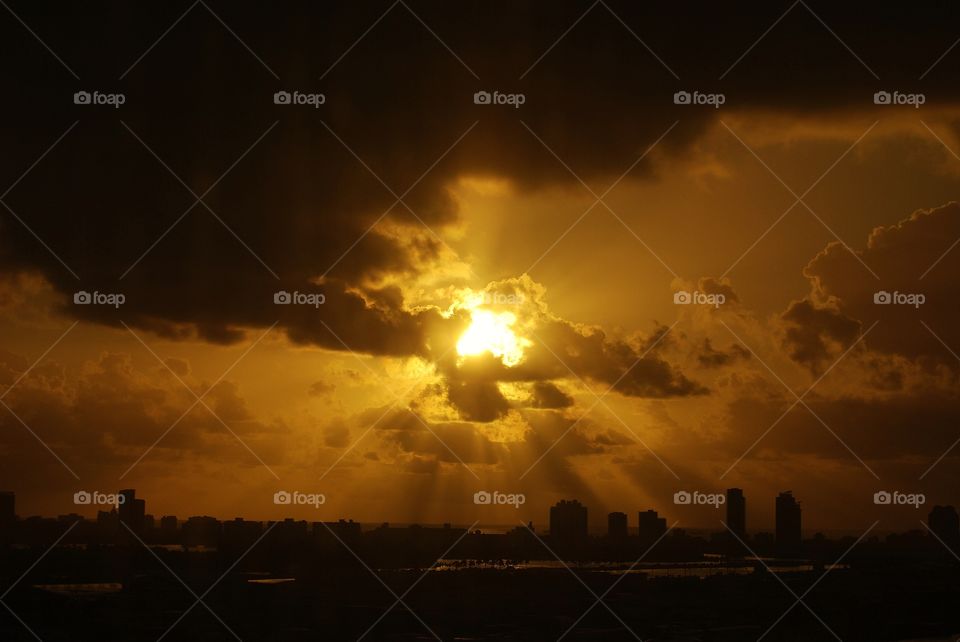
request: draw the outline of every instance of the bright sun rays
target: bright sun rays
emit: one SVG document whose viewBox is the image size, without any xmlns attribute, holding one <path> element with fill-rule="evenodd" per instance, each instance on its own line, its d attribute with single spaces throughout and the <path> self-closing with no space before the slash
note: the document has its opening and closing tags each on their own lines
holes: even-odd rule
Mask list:
<svg viewBox="0 0 960 642">
<path fill-rule="evenodd" d="M 512 312 L 495 312 L 477 307 L 471 307 L 471 324 L 457 341 L 457 352 L 462 357 L 473 356 L 489 353 L 500 359 L 503 364 L 509 367 L 515 366 L 522 361 L 525 348 L 531 345 L 530 341 L 516 334 L 513 329 L 517 319 Z"/>
</svg>

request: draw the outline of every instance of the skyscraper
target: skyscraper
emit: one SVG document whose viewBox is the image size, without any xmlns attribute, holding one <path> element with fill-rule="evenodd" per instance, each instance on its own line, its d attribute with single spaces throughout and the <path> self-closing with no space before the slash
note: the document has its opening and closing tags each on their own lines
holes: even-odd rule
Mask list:
<svg viewBox="0 0 960 642">
<path fill-rule="evenodd" d="M 15 513 L 15 494 L 11 491 L 0 491 L 0 527 L 4 526 L 8 526 L 14 523 L 16 518 Z"/>
<path fill-rule="evenodd" d="M 587 508 L 575 500 L 562 500 L 550 508 L 550 531 L 551 539 L 557 542 L 573 542 L 587 539 Z"/>
<path fill-rule="evenodd" d="M 746 515 L 746 501 L 742 489 L 736 488 L 731 488 L 726 490 L 726 523 L 730 530 L 740 539 L 744 539 L 746 535 L 745 523 Z"/>
<path fill-rule="evenodd" d="M 793 553 L 798 552 L 802 545 L 801 524 L 801 511 L 800 504 L 793 496 L 791 491 L 785 491 L 780 493 L 776 499 L 776 543 L 778 551 L 782 553 Z"/>
<path fill-rule="evenodd" d="M 132 489 L 119 490 L 119 495 L 124 498 L 118 507 L 118 512 L 119 520 L 133 531 L 138 533 L 142 531 L 144 526 L 145 510 L 145 501 L 141 499 L 136 499 L 136 491 Z"/>
<path fill-rule="evenodd" d="M 638 530 L 639 537 L 643 540 L 651 543 L 661 537 L 666 531 L 666 519 L 658 516 L 657 512 L 653 510 L 648 510 L 639 513 Z"/>
<path fill-rule="evenodd" d="M 936 505 L 931 510 L 928 516 L 928 522 L 930 531 L 945 543 L 951 543 L 960 540 L 960 519 L 956 510 L 952 505 L 944 506 Z"/>
<path fill-rule="evenodd" d="M 628 519 L 626 514 L 621 512 L 613 512 L 608 515 L 608 536 L 612 539 L 626 539 L 628 532 Z"/>
</svg>

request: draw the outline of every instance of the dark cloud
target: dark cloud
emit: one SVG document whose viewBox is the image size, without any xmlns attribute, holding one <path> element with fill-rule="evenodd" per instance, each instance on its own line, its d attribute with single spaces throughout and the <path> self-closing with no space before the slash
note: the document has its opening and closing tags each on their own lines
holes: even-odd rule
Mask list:
<svg viewBox="0 0 960 642">
<path fill-rule="evenodd" d="M 329 382 L 320 380 L 322 381 L 317 381 L 311 384 L 308 389 L 308 393 L 312 396 L 317 397 L 322 397 L 331 394 L 336 389 L 335 385 Z"/>
<path fill-rule="evenodd" d="M 62 488 L 76 480 L 42 444 L 48 445 L 86 484 L 101 483 L 106 489 L 116 485 L 121 474 L 143 456 L 127 478 L 131 481 L 143 480 L 146 476 L 164 478 L 171 473 L 169 463 L 175 461 L 198 470 L 211 461 L 230 464 L 238 473 L 249 474 L 249 468 L 262 466 L 256 457 L 272 465 L 284 460 L 292 432 L 280 422 L 267 423 L 253 416 L 235 383 L 227 380 L 219 382 L 203 399 L 220 419 L 200 404 L 187 413 L 196 398 L 165 370 L 137 371 L 129 354 L 103 353 L 96 360 L 86 363 L 79 374 L 67 376 L 66 369 L 55 361 L 46 361 L 23 377 L 4 399 L 16 415 L 5 410 L 0 417 L 0 451 L 4 460 L 2 478 L 11 488 L 25 478 L 42 488 Z M 211 383 L 187 378 L 187 383 L 200 395 Z M 239 436 L 256 455 L 237 442 Z M 14 371 L 18 378 L 23 372 L 21 364 Z"/>
<path fill-rule="evenodd" d="M 741 360 L 750 358 L 750 352 L 738 343 L 731 344 L 727 351 L 714 348 L 710 338 L 704 338 L 701 350 L 697 356 L 697 360 L 700 365 L 705 368 L 713 368 L 726 366 Z"/>
<path fill-rule="evenodd" d="M 535 382 L 532 388 L 531 402 L 533 407 L 544 409 L 560 409 L 572 406 L 574 402 L 573 398 L 557 386 L 549 381 Z"/>
<path fill-rule="evenodd" d="M 952 245 L 960 235 L 960 204 L 953 202 L 935 208 L 917 211 L 895 225 L 876 227 L 870 235 L 865 248 L 856 254 L 878 277 L 873 275 L 842 246 L 832 243 L 813 259 L 804 270 L 812 284 L 812 296 L 818 299 L 833 299 L 846 316 L 859 320 L 865 326 L 876 325 L 868 337 L 871 349 L 885 353 L 936 361 L 956 366 L 957 360 L 943 343 L 956 351 L 960 343 L 960 287 L 956 278 L 960 265 L 960 255 Z M 877 294 L 892 297 L 924 296 L 921 304 L 897 303 L 877 304 Z"/>
<path fill-rule="evenodd" d="M 343 448 L 348 447 L 350 434 L 348 426 L 342 420 L 338 420 L 332 422 L 323 429 L 325 445 L 334 448 Z"/>
<path fill-rule="evenodd" d="M 398 447 L 402 453 L 412 454 L 418 456 L 428 456 L 437 461 L 450 464 L 471 463 L 480 463 L 491 464 L 502 462 L 505 453 L 503 445 L 493 442 L 479 431 L 474 424 L 467 422 L 433 422 L 412 410 L 400 409 L 389 411 L 387 415 L 377 426 L 379 434 L 386 444 Z M 368 411 L 361 416 L 368 417 L 374 414 L 380 414 L 375 411 Z"/>
<path fill-rule="evenodd" d="M 855 342 L 861 331 L 861 325 L 858 321 L 847 316 L 835 305 L 827 305 L 819 306 L 809 300 L 794 301 L 781 316 L 785 326 L 785 344 L 791 357 L 814 372 L 819 372 Z"/>
<path fill-rule="evenodd" d="M 421 223 L 441 231 L 460 220 L 449 186 L 458 175 L 505 176 L 522 190 L 578 181 L 526 129 L 524 122 L 587 182 L 618 176 L 676 120 L 680 123 L 630 175 L 637 178 L 655 174 L 657 158 L 687 156 L 723 110 L 673 105 L 676 90 L 725 91 L 729 108 L 767 113 L 872 110 L 875 77 L 801 4 L 720 81 L 716 81 L 788 7 L 758 3 L 754 13 L 706 7 L 694 22 L 685 9 L 615 1 L 595 6 L 554 48 L 550 48 L 585 9 L 542 2 L 448 4 L 422 1 L 411 7 L 443 41 L 443 45 L 401 4 L 296 3 L 283 12 L 212 1 L 210 5 L 262 62 L 200 4 L 138 61 L 158 35 L 157 26 L 173 24 L 182 8 L 105 3 L 92 10 L 20 3 L 15 10 L 82 78 L 78 82 L 14 20 L 3 24 L 2 38 L 23 53 L 4 62 L 6 84 L 19 98 L 4 104 L 8 146 L 0 165 L 0 174 L 9 186 L 76 119 L 79 123 L 4 200 L 80 278 L 76 279 L 7 211 L 0 218 L 0 269 L 44 275 L 61 295 L 71 315 L 112 325 L 126 322 L 176 339 L 194 336 L 222 344 L 239 340 L 245 329 L 278 324 L 294 341 L 342 349 L 322 320 L 354 350 L 383 354 L 422 354 L 424 318 L 403 309 L 397 293 L 376 289 L 381 276 L 411 275 L 444 258 L 446 250 Z M 957 8 L 942 5 L 913 18 L 856 4 L 813 8 L 884 79 L 916 78 L 950 44 Z M 272 293 L 279 290 L 322 291 L 329 297 L 322 309 L 272 306 Z M 79 289 L 126 293 L 123 309 L 69 306 L 71 293 Z M 120 110 L 72 105 L 70 97 L 78 90 L 123 91 L 127 100 Z M 478 89 L 525 92 L 527 99 L 521 110 L 472 104 Z M 273 93 L 280 89 L 325 93 L 327 101 L 320 109 L 273 105 Z M 925 90 L 944 101 L 956 98 L 949 57 L 925 81 Z M 176 178 L 120 123 L 121 119 L 177 174 Z M 621 389 L 646 395 L 645 386 L 625 380 Z M 392 5 L 390 12 L 355 47 L 351 45 Z M 476 128 L 450 148 L 478 120 Z"/>
<path fill-rule="evenodd" d="M 459 412 L 462 418 L 470 421 L 489 422 L 502 417 L 509 409 L 509 403 L 500 391 L 496 382 L 489 382 L 451 381 L 448 385 L 448 398 L 450 402 Z"/>
</svg>

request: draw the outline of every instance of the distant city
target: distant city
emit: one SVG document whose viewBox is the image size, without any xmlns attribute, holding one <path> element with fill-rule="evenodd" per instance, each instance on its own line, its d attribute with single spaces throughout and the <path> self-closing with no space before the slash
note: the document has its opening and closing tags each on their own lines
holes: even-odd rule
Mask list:
<svg viewBox="0 0 960 642">
<path fill-rule="evenodd" d="M 144 545 L 155 545 L 233 549 L 256 541 L 269 530 L 276 530 L 276 535 L 304 543 L 318 539 L 335 539 L 344 544 L 363 538 L 413 545 L 418 538 L 458 541 L 457 553 L 471 555 L 477 552 L 469 543 L 483 542 L 482 549 L 505 558 L 522 552 L 524 558 L 549 557 L 556 552 L 576 558 L 625 559 L 653 546 L 652 558 L 663 558 L 664 553 L 682 559 L 708 552 L 748 556 L 755 554 L 789 558 L 811 553 L 803 538 L 801 503 L 790 490 L 779 493 L 775 499 L 775 531 L 747 531 L 747 499 L 741 488 L 729 488 L 725 495 L 725 529 L 711 534 L 708 540 L 690 536 L 684 528 L 669 527 L 666 519 L 653 509 L 638 512 L 635 536 L 631 532 L 629 516 L 623 512 L 608 513 L 605 536 L 590 536 L 588 529 L 588 508 L 577 500 L 561 500 L 549 509 L 549 530 L 539 533 L 532 522 L 499 534 L 451 526 L 392 526 L 388 523 L 365 527 L 351 519 L 328 522 L 287 519 L 280 521 L 256 521 L 238 517 L 227 521 L 208 516 L 191 516 L 184 520 L 170 514 L 157 518 L 146 511 L 146 500 L 137 497 L 135 489 L 124 489 L 107 498 L 113 500 L 109 510 L 99 510 L 94 521 L 73 512 L 53 517 L 17 517 L 15 492 L 0 490 L 0 544 L 29 545 L 48 541 L 63 534 L 66 526 L 71 529 L 64 543 L 105 545 L 138 542 Z M 960 519 L 954 505 L 935 506 L 928 512 L 927 532 L 888 535 L 888 540 L 925 538 L 949 548 L 960 542 Z M 80 492 L 75 500 L 79 505 L 90 502 L 89 493 Z M 808 544 L 827 540 L 818 533 Z"/>
<path fill-rule="evenodd" d="M 954 604 L 960 589 L 956 550 L 960 550 L 960 524 L 953 506 L 935 506 L 924 529 L 878 536 L 869 525 L 859 537 L 802 537 L 801 502 L 788 490 L 775 496 L 775 530 L 770 532 L 748 530 L 747 496 L 738 487 L 711 498 L 725 507 L 724 528 L 703 536 L 676 526 L 652 509 L 638 511 L 635 531 L 627 512 L 608 513 L 606 534 L 588 534 L 588 507 L 573 498 L 550 507 L 548 530 L 520 523 L 506 532 L 490 533 L 472 526 L 369 525 L 350 520 L 331 521 L 220 519 L 209 516 L 153 516 L 133 488 L 111 494 L 78 492 L 76 504 L 103 507 L 93 521 L 75 513 L 51 517 L 17 517 L 14 492 L 0 492 L 0 602 L 12 615 L 0 609 L 0 640 L 158 640 L 174 630 L 179 639 L 359 639 L 373 631 L 374 639 L 422 640 L 428 625 L 438 639 L 557 639 L 575 627 L 574 640 L 658 639 L 735 641 L 762 638 L 774 641 L 955 639 L 960 623 Z M 699 503 L 680 492 L 675 503 Z M 890 614 L 881 620 L 870 619 L 877 611 Z"/>
</svg>

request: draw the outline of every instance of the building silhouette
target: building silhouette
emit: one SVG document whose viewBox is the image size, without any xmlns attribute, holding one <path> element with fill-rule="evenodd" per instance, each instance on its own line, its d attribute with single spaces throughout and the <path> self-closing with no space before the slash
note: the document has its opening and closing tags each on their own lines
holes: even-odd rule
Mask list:
<svg viewBox="0 0 960 642">
<path fill-rule="evenodd" d="M 957 542 L 960 538 L 960 518 L 955 508 L 951 505 L 944 506 L 936 505 L 931 510 L 928 516 L 928 524 L 931 532 L 944 542 L 947 543 Z"/>
<path fill-rule="evenodd" d="M 628 535 L 628 518 L 626 514 L 621 512 L 613 512 L 608 515 L 608 536 L 612 539 L 626 539 Z"/>
<path fill-rule="evenodd" d="M 779 552 L 784 553 L 796 553 L 801 547 L 802 542 L 801 527 L 801 509 L 800 504 L 793 496 L 791 491 L 785 491 L 780 493 L 776 499 L 776 545 Z"/>
<path fill-rule="evenodd" d="M 742 489 L 738 488 L 731 488 L 726 490 L 726 522 L 728 527 L 738 538 L 743 539 L 746 537 L 746 501 Z"/>
<path fill-rule="evenodd" d="M 12 525 L 16 521 L 15 504 L 15 494 L 11 491 L 0 491 L 0 527 Z"/>
<path fill-rule="evenodd" d="M 135 489 L 124 489 L 119 491 L 119 495 L 124 498 L 118 507 L 118 516 L 120 521 L 136 533 L 143 532 L 145 524 L 145 501 L 141 499 L 137 499 Z"/>
<path fill-rule="evenodd" d="M 575 500 L 562 500 L 550 508 L 550 535 L 552 540 L 563 543 L 576 542 L 586 540 L 588 531 L 587 524 L 587 508 Z"/>
<path fill-rule="evenodd" d="M 652 542 L 661 537 L 667 531 L 666 519 L 659 516 L 656 510 L 648 510 L 639 513 L 638 529 L 638 533 L 641 540 Z"/>
</svg>

